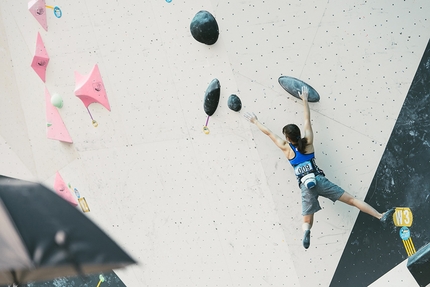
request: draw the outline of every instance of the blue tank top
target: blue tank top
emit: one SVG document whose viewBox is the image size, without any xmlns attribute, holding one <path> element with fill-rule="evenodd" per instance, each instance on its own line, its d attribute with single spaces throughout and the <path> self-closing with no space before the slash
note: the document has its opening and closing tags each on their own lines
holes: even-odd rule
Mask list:
<svg viewBox="0 0 430 287">
<path fill-rule="evenodd" d="M 290 164 L 293 166 L 295 174 L 298 180 L 298 181 L 300 185 L 300 179 L 304 176 L 310 173 L 314 173 L 316 177 L 316 175 L 324 175 L 324 172 L 316 165 L 315 161 L 315 157 L 313 152 L 308 154 L 302 154 L 302 153 L 298 151 L 297 147 L 296 147 L 290 143 L 289 144 L 290 146 L 295 153 L 295 157 L 289 160 Z"/>
</svg>

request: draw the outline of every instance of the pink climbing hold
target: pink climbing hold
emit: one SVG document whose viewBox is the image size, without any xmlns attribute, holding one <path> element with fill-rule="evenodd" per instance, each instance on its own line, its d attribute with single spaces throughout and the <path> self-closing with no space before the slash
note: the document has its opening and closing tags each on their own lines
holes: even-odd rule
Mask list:
<svg viewBox="0 0 430 287">
<path fill-rule="evenodd" d="M 57 140 L 69 143 L 73 142 L 71 137 L 67 130 L 65 125 L 57 109 L 51 103 L 51 98 L 49 92 L 45 87 L 45 98 L 46 108 L 47 130 L 47 136 L 48 138 Z"/>
<path fill-rule="evenodd" d="M 31 66 L 38 75 L 42 80 L 44 82 L 45 82 L 46 76 L 46 71 L 49 60 L 50 59 L 48 55 L 44 44 L 40 35 L 40 33 L 38 33 L 37 38 L 35 54 L 32 61 Z"/>
<path fill-rule="evenodd" d="M 30 12 L 36 19 L 45 30 L 48 31 L 47 19 L 46 12 L 46 4 L 45 0 L 31 0 L 28 4 L 28 9 Z"/>
<path fill-rule="evenodd" d="M 87 109 L 91 103 L 98 103 L 104 106 L 106 109 L 111 110 L 101 75 L 97 63 L 93 68 L 90 74 L 84 76 L 75 71 L 75 95 L 81 99 Z"/>
<path fill-rule="evenodd" d="M 68 188 L 63 179 L 59 173 L 60 172 L 56 172 L 56 175 L 54 185 L 54 189 L 57 194 L 74 206 L 76 206 L 79 204 L 78 203 L 75 197 L 74 198 L 71 192 Z"/>
</svg>

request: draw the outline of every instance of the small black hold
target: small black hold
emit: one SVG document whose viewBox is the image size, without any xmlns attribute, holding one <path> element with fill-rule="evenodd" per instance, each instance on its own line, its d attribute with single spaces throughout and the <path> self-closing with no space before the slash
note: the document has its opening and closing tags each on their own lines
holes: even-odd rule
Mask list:
<svg viewBox="0 0 430 287">
<path fill-rule="evenodd" d="M 240 99 L 237 95 L 233 94 L 232 93 L 228 99 L 228 107 L 232 110 L 238 112 L 241 110 L 242 106 L 241 100 Z"/>
</svg>

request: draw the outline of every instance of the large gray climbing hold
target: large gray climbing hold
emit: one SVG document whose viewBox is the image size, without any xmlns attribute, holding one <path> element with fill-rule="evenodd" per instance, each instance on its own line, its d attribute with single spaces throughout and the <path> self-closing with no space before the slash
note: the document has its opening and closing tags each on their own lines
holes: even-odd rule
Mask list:
<svg viewBox="0 0 430 287">
<path fill-rule="evenodd" d="M 286 76 L 281 76 L 278 80 L 279 84 L 289 93 L 293 96 L 297 98 L 301 99 L 298 93 L 299 91 L 300 93 L 303 86 L 304 86 L 308 88 L 308 101 L 311 102 L 317 102 L 321 99 L 318 93 L 313 87 L 306 83 L 301 80 L 292 77 Z"/>
<path fill-rule="evenodd" d="M 209 116 L 212 116 L 215 112 L 218 106 L 220 97 L 220 84 L 218 79 L 213 79 L 209 85 L 205 93 L 204 100 L 204 109 L 205 113 Z"/>
<path fill-rule="evenodd" d="M 240 99 L 237 95 L 233 94 L 231 94 L 228 100 L 228 107 L 232 110 L 237 112 L 241 110 L 242 106 L 241 100 Z"/>
<path fill-rule="evenodd" d="M 209 12 L 204 10 L 200 10 L 194 17 L 191 22 L 190 26 L 190 30 L 192 35 L 197 42 L 203 43 L 209 45 L 216 43 L 219 35 L 219 30 L 217 22 L 213 15 Z"/>
</svg>

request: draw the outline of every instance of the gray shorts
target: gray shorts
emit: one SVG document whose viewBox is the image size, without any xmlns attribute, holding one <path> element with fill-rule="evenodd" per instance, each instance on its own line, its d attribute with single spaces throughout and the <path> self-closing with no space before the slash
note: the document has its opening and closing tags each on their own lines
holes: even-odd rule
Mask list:
<svg viewBox="0 0 430 287">
<path fill-rule="evenodd" d="M 316 175 L 316 186 L 310 189 L 306 188 L 303 184 L 300 184 L 301 191 L 302 197 L 302 215 L 308 215 L 313 214 L 320 210 L 321 208 L 317 197 L 321 196 L 326 197 L 334 202 L 338 200 L 342 196 L 345 191 L 342 188 L 331 182 L 323 175 Z"/>
</svg>

